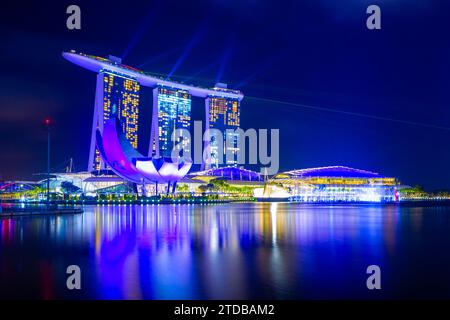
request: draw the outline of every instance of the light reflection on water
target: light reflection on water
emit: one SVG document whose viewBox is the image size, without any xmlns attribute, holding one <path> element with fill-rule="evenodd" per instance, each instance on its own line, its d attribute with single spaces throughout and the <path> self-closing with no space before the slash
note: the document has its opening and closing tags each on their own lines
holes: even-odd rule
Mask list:
<svg viewBox="0 0 450 320">
<path fill-rule="evenodd" d="M 449 250 L 450 212 L 447 208 L 409 208 L 393 206 L 338 206 L 277 203 L 245 203 L 213 205 L 153 205 L 87 206 L 83 215 L 5 219 L 0 220 L 0 296 L 5 297 L 132 299 L 227 299 L 272 298 L 282 299 L 353 298 L 450 297 L 450 277 L 442 271 L 450 267 Z M 365 288 L 366 269 L 369 264 L 379 264 L 383 273 L 382 292 L 370 292 Z M 82 288 L 80 292 L 68 291 L 65 286 L 66 277 L 65 268 L 71 264 L 80 265 L 82 272 Z"/>
</svg>

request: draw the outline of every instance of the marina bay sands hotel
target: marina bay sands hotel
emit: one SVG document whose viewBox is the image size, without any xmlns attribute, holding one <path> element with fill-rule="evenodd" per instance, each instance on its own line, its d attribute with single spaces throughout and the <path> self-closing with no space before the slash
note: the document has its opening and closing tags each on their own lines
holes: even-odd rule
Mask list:
<svg viewBox="0 0 450 320">
<path fill-rule="evenodd" d="M 236 133 L 225 135 L 226 129 L 237 129 L 240 124 L 240 105 L 243 95 L 240 91 L 228 89 L 226 85 L 219 83 L 210 89 L 180 83 L 157 77 L 132 67 L 122 64 L 121 59 L 113 56 L 105 58 L 73 52 L 63 52 L 63 57 L 69 61 L 86 69 L 96 72 L 97 76 L 92 129 L 88 166 L 86 170 L 91 171 L 105 169 L 105 165 L 101 159 L 99 151 L 96 145 L 96 129 L 102 132 L 104 122 L 114 116 L 118 117 L 122 131 L 132 146 L 137 150 L 139 137 L 139 117 L 142 106 L 140 99 L 141 86 L 153 88 L 152 122 L 150 133 L 149 157 L 170 157 L 173 148 L 172 133 L 175 129 L 182 128 L 189 130 L 191 125 L 191 97 L 199 97 L 205 99 L 206 128 L 218 129 L 223 132 L 225 140 L 223 154 L 229 153 L 234 155 L 234 159 L 227 159 L 227 166 L 237 165 L 238 143 Z M 218 150 L 219 145 L 212 138 L 209 145 L 210 155 L 210 160 L 203 164 L 204 169 L 219 167 Z M 209 142 L 205 142 L 205 148 Z"/>
</svg>

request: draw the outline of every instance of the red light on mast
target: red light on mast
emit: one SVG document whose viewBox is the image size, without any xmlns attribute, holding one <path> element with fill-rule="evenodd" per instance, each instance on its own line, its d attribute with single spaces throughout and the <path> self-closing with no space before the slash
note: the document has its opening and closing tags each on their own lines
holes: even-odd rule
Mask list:
<svg viewBox="0 0 450 320">
<path fill-rule="evenodd" d="M 46 117 L 43 122 L 43 124 L 46 128 L 50 128 L 52 126 L 53 122 L 51 118 L 50 117 Z"/>
</svg>

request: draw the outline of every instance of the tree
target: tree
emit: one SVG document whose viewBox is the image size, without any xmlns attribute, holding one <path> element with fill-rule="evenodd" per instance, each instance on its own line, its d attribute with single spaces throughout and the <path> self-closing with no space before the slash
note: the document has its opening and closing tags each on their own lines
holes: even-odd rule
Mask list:
<svg viewBox="0 0 450 320">
<path fill-rule="evenodd" d="M 208 191 L 209 189 L 209 185 L 203 184 L 199 186 L 198 189 L 200 192 L 204 193 Z"/>
<path fill-rule="evenodd" d="M 177 185 L 176 187 L 176 191 L 179 192 L 183 193 L 185 192 L 189 192 L 189 188 L 187 184 L 183 184 L 185 185 Z"/>
<path fill-rule="evenodd" d="M 76 186 L 71 182 L 65 181 L 64 180 L 61 184 L 61 189 L 64 194 L 71 194 L 76 193 L 81 190 L 80 189 L 80 188 Z"/>
<path fill-rule="evenodd" d="M 227 191 L 229 188 L 229 184 L 222 178 L 211 179 L 208 185 L 211 187 L 209 188 L 213 190 L 215 189 L 221 191 Z"/>
</svg>

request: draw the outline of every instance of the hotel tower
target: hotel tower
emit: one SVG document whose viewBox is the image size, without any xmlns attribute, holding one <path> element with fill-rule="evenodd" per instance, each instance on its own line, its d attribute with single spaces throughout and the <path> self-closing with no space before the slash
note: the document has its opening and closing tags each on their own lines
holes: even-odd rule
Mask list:
<svg viewBox="0 0 450 320">
<path fill-rule="evenodd" d="M 102 161 L 95 141 L 95 132 L 98 127 L 102 132 L 103 123 L 112 117 L 117 116 L 120 122 L 121 129 L 126 138 L 136 150 L 138 146 L 138 129 L 140 84 L 132 78 L 122 76 L 122 75 L 104 71 L 97 74 L 97 84 L 93 122 L 88 166 L 88 171 L 94 171 L 106 168 Z"/>
<path fill-rule="evenodd" d="M 149 156 L 164 157 L 170 157 L 174 146 L 172 140 L 172 134 L 177 129 L 183 129 L 190 130 L 191 118 L 191 96 L 188 91 L 170 87 L 159 86 L 153 90 L 153 109 L 152 124 L 149 151 Z M 188 145 L 187 140 L 182 140 L 183 142 L 182 147 L 185 151 Z M 180 139 L 184 138 L 180 135 Z"/>
<path fill-rule="evenodd" d="M 239 150 L 238 143 L 239 136 L 234 131 L 240 127 L 240 99 L 225 97 L 220 95 L 221 92 L 230 92 L 225 84 L 219 83 L 214 86 L 218 94 L 209 95 L 205 100 L 206 122 L 206 127 L 212 129 L 217 129 L 222 132 L 224 140 L 222 152 L 217 149 L 221 146 L 217 142 L 215 137 L 211 135 L 209 144 L 210 150 L 210 161 L 204 163 L 204 169 L 217 168 L 222 165 L 229 166 L 236 166 L 237 164 Z M 232 155 L 232 157 L 224 158 L 228 154 Z M 205 149 L 208 145 L 208 142 L 205 143 Z M 222 159 L 218 156 L 223 155 Z M 226 130 L 230 130 L 228 134 Z"/>
</svg>

